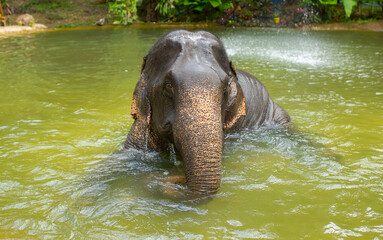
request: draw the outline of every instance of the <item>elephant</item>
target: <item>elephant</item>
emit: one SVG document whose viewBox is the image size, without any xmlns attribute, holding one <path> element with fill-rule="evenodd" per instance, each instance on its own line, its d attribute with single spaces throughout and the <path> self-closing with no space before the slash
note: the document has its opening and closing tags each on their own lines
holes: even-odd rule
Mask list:
<svg viewBox="0 0 383 240">
<path fill-rule="evenodd" d="M 202 196 L 213 195 L 218 192 L 221 182 L 222 159 L 224 135 L 238 130 L 267 125 L 279 125 L 287 128 L 293 126 L 292 120 L 287 112 L 271 99 L 266 88 L 257 78 L 242 70 L 237 70 L 229 59 L 223 44 L 217 36 L 207 31 L 198 31 L 176 30 L 165 34 L 154 44 L 143 60 L 140 77 L 133 93 L 131 111 L 134 121 L 124 144 L 125 149 L 131 148 L 143 150 L 166 151 L 172 143 L 176 152 L 181 156 L 186 177 L 186 187 L 193 195 Z"/>
</svg>

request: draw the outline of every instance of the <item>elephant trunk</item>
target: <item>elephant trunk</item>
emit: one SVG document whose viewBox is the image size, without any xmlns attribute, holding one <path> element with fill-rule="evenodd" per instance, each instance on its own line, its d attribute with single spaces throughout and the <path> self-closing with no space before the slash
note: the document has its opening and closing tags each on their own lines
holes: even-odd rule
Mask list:
<svg viewBox="0 0 383 240">
<path fill-rule="evenodd" d="M 223 130 L 220 100 L 220 96 L 215 96 L 208 92 L 196 94 L 192 92 L 185 94 L 176 108 L 176 118 L 174 128 L 174 137 L 176 148 L 180 152 L 183 159 L 186 176 L 186 181 L 188 189 L 195 194 L 200 195 L 206 195 L 216 193 L 220 187 L 223 143 Z"/>
</svg>

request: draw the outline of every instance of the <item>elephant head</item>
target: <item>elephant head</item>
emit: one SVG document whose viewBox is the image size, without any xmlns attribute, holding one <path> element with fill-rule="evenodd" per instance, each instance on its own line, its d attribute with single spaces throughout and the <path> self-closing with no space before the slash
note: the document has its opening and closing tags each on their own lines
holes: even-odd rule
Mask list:
<svg viewBox="0 0 383 240">
<path fill-rule="evenodd" d="M 203 31 L 192 32 L 181 30 L 177 30 L 166 34 L 156 42 L 144 59 L 140 79 L 136 86 L 132 103 L 132 116 L 143 125 L 150 129 L 152 138 L 163 143 L 169 143 L 174 144 L 176 151 L 182 156 L 186 177 L 186 183 L 189 190 L 196 194 L 201 195 L 216 193 L 220 187 L 223 144 L 224 132 L 228 132 L 234 128 L 240 118 L 246 114 L 244 95 L 236 76 L 236 72 L 228 57 L 221 41 L 213 34 Z"/>
</svg>

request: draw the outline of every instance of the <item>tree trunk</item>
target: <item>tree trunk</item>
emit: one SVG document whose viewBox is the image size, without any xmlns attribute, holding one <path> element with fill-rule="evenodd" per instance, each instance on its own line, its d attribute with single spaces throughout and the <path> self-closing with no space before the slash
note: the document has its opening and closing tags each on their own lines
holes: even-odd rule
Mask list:
<svg viewBox="0 0 383 240">
<path fill-rule="evenodd" d="M 155 9 L 159 1 L 160 0 L 148 0 L 146 6 L 147 11 L 146 20 L 148 22 L 154 22 L 158 21 L 159 17 L 159 15 L 157 11 Z"/>
<path fill-rule="evenodd" d="M 1 1 L 1 0 L 0 1 L 0 25 L 5 26 L 6 26 L 6 23 L 4 14 L 3 7 Z"/>
</svg>

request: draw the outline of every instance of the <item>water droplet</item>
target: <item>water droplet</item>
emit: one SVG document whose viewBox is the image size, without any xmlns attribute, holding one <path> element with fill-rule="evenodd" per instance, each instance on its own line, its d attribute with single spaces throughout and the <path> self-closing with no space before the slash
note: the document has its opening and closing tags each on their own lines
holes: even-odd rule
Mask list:
<svg viewBox="0 0 383 240">
<path fill-rule="evenodd" d="M 173 165 L 178 166 L 182 163 L 179 161 L 177 161 L 176 155 L 175 151 L 174 146 L 173 144 L 169 144 L 168 148 L 170 155 L 170 160 L 175 164 Z"/>
</svg>

